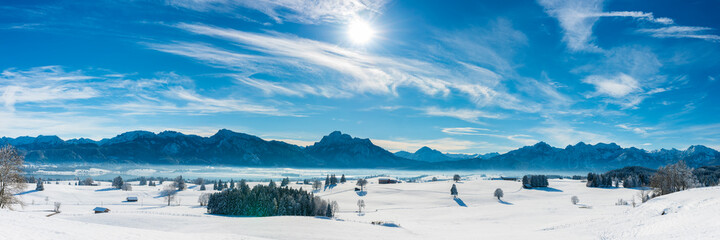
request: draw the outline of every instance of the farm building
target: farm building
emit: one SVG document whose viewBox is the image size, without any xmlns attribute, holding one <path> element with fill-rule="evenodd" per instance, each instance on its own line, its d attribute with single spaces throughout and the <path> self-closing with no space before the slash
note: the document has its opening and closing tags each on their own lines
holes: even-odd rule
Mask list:
<svg viewBox="0 0 720 240">
<path fill-rule="evenodd" d="M 388 178 L 382 178 L 378 179 L 378 184 L 393 184 L 400 183 L 400 181 L 396 179 Z"/>
<path fill-rule="evenodd" d="M 93 209 L 94 213 L 108 213 L 110 210 L 107 208 L 101 207 L 97 207 Z"/>
<path fill-rule="evenodd" d="M 137 202 L 138 200 L 138 198 L 136 197 L 128 197 L 126 198 L 127 202 Z"/>
</svg>

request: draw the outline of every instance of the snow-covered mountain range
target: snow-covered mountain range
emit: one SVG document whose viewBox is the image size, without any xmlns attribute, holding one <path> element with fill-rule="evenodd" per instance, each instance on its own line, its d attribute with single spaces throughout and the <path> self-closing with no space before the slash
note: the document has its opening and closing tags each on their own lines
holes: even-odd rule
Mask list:
<svg viewBox="0 0 720 240">
<path fill-rule="evenodd" d="M 593 145 L 582 143 L 561 148 L 553 147 L 543 142 L 517 149 L 504 154 L 492 153 L 481 155 L 448 154 L 426 147 L 421 148 L 414 153 L 402 152 L 392 153 L 374 144 L 368 139 L 355 138 L 337 131 L 325 136 L 318 142 L 305 148 L 279 141 L 268 141 L 255 136 L 223 129 L 208 138 L 171 131 L 165 131 L 157 134 L 146 131 L 127 132 L 110 139 L 98 141 L 83 138 L 79 139 L 63 140 L 56 136 L 0 138 L 0 145 L 9 144 L 15 146 L 25 154 L 26 161 L 36 163 L 137 163 L 160 164 L 215 164 L 236 166 L 297 167 L 374 168 L 439 169 L 502 169 L 515 170 L 536 169 L 559 170 L 598 170 L 613 169 L 628 166 L 640 166 L 654 168 L 682 160 L 692 167 L 720 165 L 720 152 L 698 144 L 685 150 L 667 149 L 648 151 L 632 147 L 623 148 L 613 143 L 600 143 Z"/>
</svg>

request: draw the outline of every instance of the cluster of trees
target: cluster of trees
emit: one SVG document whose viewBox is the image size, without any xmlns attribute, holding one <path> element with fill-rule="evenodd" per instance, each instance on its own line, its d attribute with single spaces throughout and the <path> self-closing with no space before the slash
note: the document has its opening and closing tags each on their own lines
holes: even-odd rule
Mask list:
<svg viewBox="0 0 720 240">
<path fill-rule="evenodd" d="M 218 191 L 229 188 L 228 184 L 227 182 L 223 183 L 222 180 L 218 180 L 214 182 L 213 186 L 213 190 L 218 190 Z"/>
<path fill-rule="evenodd" d="M 693 173 L 693 170 L 686 165 L 683 160 L 677 163 L 661 167 L 660 167 L 650 181 L 650 187 L 654 188 L 658 196 L 701 186 L 697 178 Z"/>
<path fill-rule="evenodd" d="M 586 186 L 589 187 L 611 187 L 613 186 L 613 182 L 616 182 L 615 179 L 604 174 L 588 173 Z"/>
<path fill-rule="evenodd" d="M 612 170 L 602 174 L 588 173 L 588 181 L 586 185 L 589 187 L 620 187 L 631 188 L 648 186 L 656 170 L 637 166 L 630 167 L 626 167 L 621 169 Z"/>
<path fill-rule="evenodd" d="M 333 217 L 337 208 L 337 203 L 325 201 L 301 189 L 294 189 L 286 187 L 278 187 L 272 182 L 268 185 L 256 185 L 251 189 L 244 180 L 239 183 L 237 188 L 230 188 L 220 192 L 210 194 L 207 203 L 208 212 L 212 214 L 246 216 L 277 216 L 284 215 L 307 216 L 320 216 Z"/>
<path fill-rule="evenodd" d="M 547 187 L 549 186 L 548 180 L 547 176 L 543 175 L 525 175 L 522 180 L 523 187 L 526 188 Z"/>
<path fill-rule="evenodd" d="M 128 182 L 123 181 L 122 177 L 120 176 L 115 177 L 112 182 L 112 187 L 124 190 L 125 191 L 132 191 L 132 187 L 130 183 Z"/>
<path fill-rule="evenodd" d="M 704 186 L 715 186 L 719 184 L 720 180 L 720 166 L 704 166 L 693 170 L 693 173 L 697 178 L 700 184 Z"/>
<path fill-rule="evenodd" d="M 325 181 L 325 187 L 329 187 L 337 185 L 339 182 L 338 178 L 336 178 L 335 174 L 331 174 L 333 175 L 327 175 Z"/>
<path fill-rule="evenodd" d="M 185 181 L 182 176 L 179 176 L 174 179 L 172 184 L 170 185 L 175 188 L 179 191 L 185 190 L 187 187 L 187 185 Z"/>
</svg>

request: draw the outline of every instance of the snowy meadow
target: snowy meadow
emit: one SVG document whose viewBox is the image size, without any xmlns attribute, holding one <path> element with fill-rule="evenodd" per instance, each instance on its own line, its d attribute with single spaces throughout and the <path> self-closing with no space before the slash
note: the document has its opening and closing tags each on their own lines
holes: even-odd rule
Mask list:
<svg viewBox="0 0 720 240">
<path fill-rule="evenodd" d="M 140 186 L 138 181 L 131 181 L 132 188 L 129 192 L 112 187 L 110 181 L 96 181 L 97 186 L 77 186 L 75 180 L 46 181 L 43 191 L 37 191 L 33 183 L 18 195 L 26 205 L 16 211 L 1 211 L 0 219 L 8 229 L 13 229 L 10 234 L 0 235 L 0 239 L 96 239 L 99 232 L 106 239 L 132 239 L 152 237 L 182 239 L 475 239 L 495 238 L 518 239 L 533 236 L 542 239 L 652 239 L 668 231 L 664 229 L 670 222 L 682 229 L 662 238 L 693 239 L 719 237 L 718 222 L 695 223 L 693 216 L 717 214 L 720 204 L 717 187 L 693 189 L 656 198 L 642 205 L 639 194 L 643 189 L 611 188 L 588 188 L 582 180 L 550 179 L 548 188 L 525 189 L 519 181 L 498 179 L 496 173 L 479 174 L 463 173 L 459 181 L 453 181 L 453 174 L 448 172 L 421 173 L 387 170 L 341 170 L 243 169 L 247 173 L 239 174 L 235 168 L 212 169 L 223 174 L 212 175 L 201 168 L 187 168 L 175 172 L 167 168 L 153 168 L 152 174 L 163 176 L 183 175 L 187 180 L 198 176 L 228 180 L 248 179 L 248 186 L 269 184 L 265 179 L 288 177 L 291 181 L 287 187 L 311 191 L 324 200 L 338 202 L 335 217 L 274 216 L 270 217 L 233 217 L 208 214 L 206 208 L 197 202 L 202 194 L 215 192 L 212 183 L 207 183 L 203 192 L 200 185 L 190 183 L 169 202 L 161 193 L 171 180 L 155 186 Z M 323 178 L 327 174 L 347 174 L 348 182 L 313 190 L 311 185 L 302 184 L 304 178 Z M 103 180 L 105 176 L 117 176 L 119 169 L 92 168 L 87 171 L 79 170 L 84 174 L 97 174 L 94 179 Z M 380 184 L 380 180 L 388 177 L 371 177 L 380 174 L 415 180 L 395 184 Z M 363 191 L 356 191 L 356 178 L 370 176 Z M 39 170 L 58 176 L 73 177 L 60 169 L 55 171 Z M 92 211 L 97 207 L 107 208 L 110 212 L 97 214 Z M 499 188 L 503 190 L 503 196 L 500 200 L 492 194 Z M 125 168 L 126 179 L 138 170 Z M 451 196 L 450 190 L 454 183 L 458 192 L 457 197 Z M 56 203 L 60 204 L 60 213 L 53 212 Z M 570 201 L 574 195 L 580 201 L 576 204 Z M 364 207 L 360 210 L 358 200 L 364 201 Z M 127 201 L 132 196 L 138 201 Z M 628 205 L 617 205 L 624 200 Z M 699 233 L 692 229 L 703 229 Z M 143 170 L 147 174 L 152 170 Z"/>
</svg>

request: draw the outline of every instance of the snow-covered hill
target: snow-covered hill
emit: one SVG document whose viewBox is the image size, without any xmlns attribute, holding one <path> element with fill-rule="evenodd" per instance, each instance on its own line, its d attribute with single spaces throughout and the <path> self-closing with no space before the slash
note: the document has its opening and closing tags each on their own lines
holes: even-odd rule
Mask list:
<svg viewBox="0 0 720 240">
<path fill-rule="evenodd" d="M 605 239 L 646 239 L 650 240 L 665 239 L 720 239 L 720 192 L 720 187 L 709 187 L 692 189 L 654 198 L 638 207 L 630 210 L 619 216 L 606 219 L 598 224 L 601 225 L 599 235 Z"/>
</svg>

